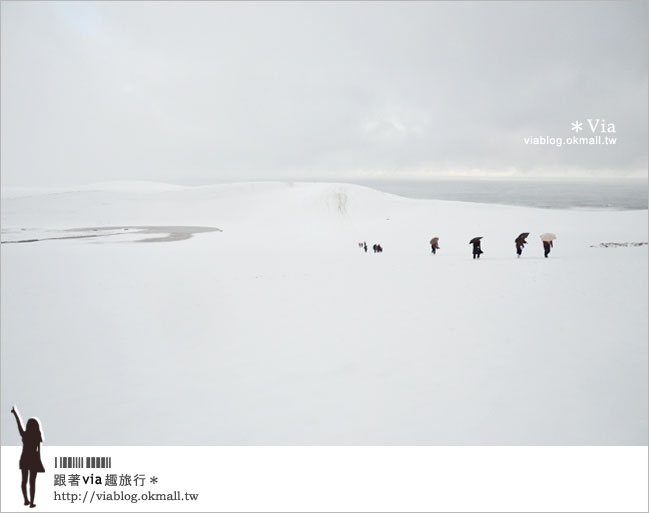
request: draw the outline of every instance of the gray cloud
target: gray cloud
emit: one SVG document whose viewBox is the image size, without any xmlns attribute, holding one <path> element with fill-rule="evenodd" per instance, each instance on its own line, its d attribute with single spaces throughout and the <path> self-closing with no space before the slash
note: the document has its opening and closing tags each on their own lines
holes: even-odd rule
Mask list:
<svg viewBox="0 0 649 513">
<path fill-rule="evenodd" d="M 345 179 L 376 176 L 425 177 L 448 173 L 542 175 L 646 175 L 647 157 L 648 26 L 646 2 L 385 2 L 241 3 L 3 2 L 2 9 L 2 182 L 6 185 L 42 185 L 126 179 L 195 183 L 258 179 Z M 571 121 L 601 118 L 616 124 L 616 146 L 525 146 L 525 136 L 571 137 Z"/>
</svg>

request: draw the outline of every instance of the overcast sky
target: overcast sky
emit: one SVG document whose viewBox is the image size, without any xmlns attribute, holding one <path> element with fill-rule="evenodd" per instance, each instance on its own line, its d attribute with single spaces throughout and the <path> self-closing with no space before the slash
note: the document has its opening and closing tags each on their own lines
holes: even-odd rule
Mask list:
<svg viewBox="0 0 649 513">
<path fill-rule="evenodd" d="M 201 184 L 245 180 L 353 180 L 363 178 L 423 179 L 451 174 L 537 176 L 647 176 L 648 19 L 647 2 L 289 2 L 285 3 L 199 2 L 3 2 L 1 6 L 1 160 L 3 185 L 44 186 L 118 180 L 151 180 L 183 184 Z M 588 118 L 615 124 L 616 134 L 615 146 L 532 146 L 523 141 L 528 136 L 572 137 L 571 122 L 581 121 L 589 136 Z"/>
</svg>

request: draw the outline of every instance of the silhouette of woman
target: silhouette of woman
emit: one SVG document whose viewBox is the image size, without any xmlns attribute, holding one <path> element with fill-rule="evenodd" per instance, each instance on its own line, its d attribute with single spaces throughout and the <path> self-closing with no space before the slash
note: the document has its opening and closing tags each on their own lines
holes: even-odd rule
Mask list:
<svg viewBox="0 0 649 513">
<path fill-rule="evenodd" d="M 26 429 L 23 429 L 20 417 L 15 407 L 12 407 L 11 412 L 15 416 L 19 432 L 22 438 L 23 448 L 19 466 L 22 472 L 21 488 L 24 499 L 24 504 L 28 505 L 32 508 L 36 506 L 34 503 L 35 492 L 36 488 L 35 485 L 37 473 L 45 471 L 40 456 L 40 445 L 43 440 L 39 422 L 36 418 L 31 418 L 27 421 Z M 27 481 L 29 477 L 30 487 L 30 501 L 27 497 Z"/>
</svg>

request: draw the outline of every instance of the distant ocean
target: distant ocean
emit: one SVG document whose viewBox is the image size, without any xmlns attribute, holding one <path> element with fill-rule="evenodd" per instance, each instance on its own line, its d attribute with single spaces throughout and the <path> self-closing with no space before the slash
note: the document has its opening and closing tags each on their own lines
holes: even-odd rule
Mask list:
<svg viewBox="0 0 649 513">
<path fill-rule="evenodd" d="M 428 181 L 355 181 L 354 183 L 401 196 L 422 199 L 432 199 L 525 206 L 544 208 L 570 209 L 644 210 L 648 208 L 648 183 L 643 180 L 607 181 L 533 181 L 511 180 L 445 180 Z"/>
</svg>

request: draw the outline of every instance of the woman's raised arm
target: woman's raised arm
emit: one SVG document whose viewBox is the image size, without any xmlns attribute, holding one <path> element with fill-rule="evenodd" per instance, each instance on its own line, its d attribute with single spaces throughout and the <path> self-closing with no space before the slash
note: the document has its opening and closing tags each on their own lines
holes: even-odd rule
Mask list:
<svg viewBox="0 0 649 513">
<path fill-rule="evenodd" d="M 11 412 L 14 416 L 16 420 L 19 432 L 22 438 L 24 431 L 20 417 L 18 412 L 15 407 L 14 405 L 11 410 Z"/>
</svg>

